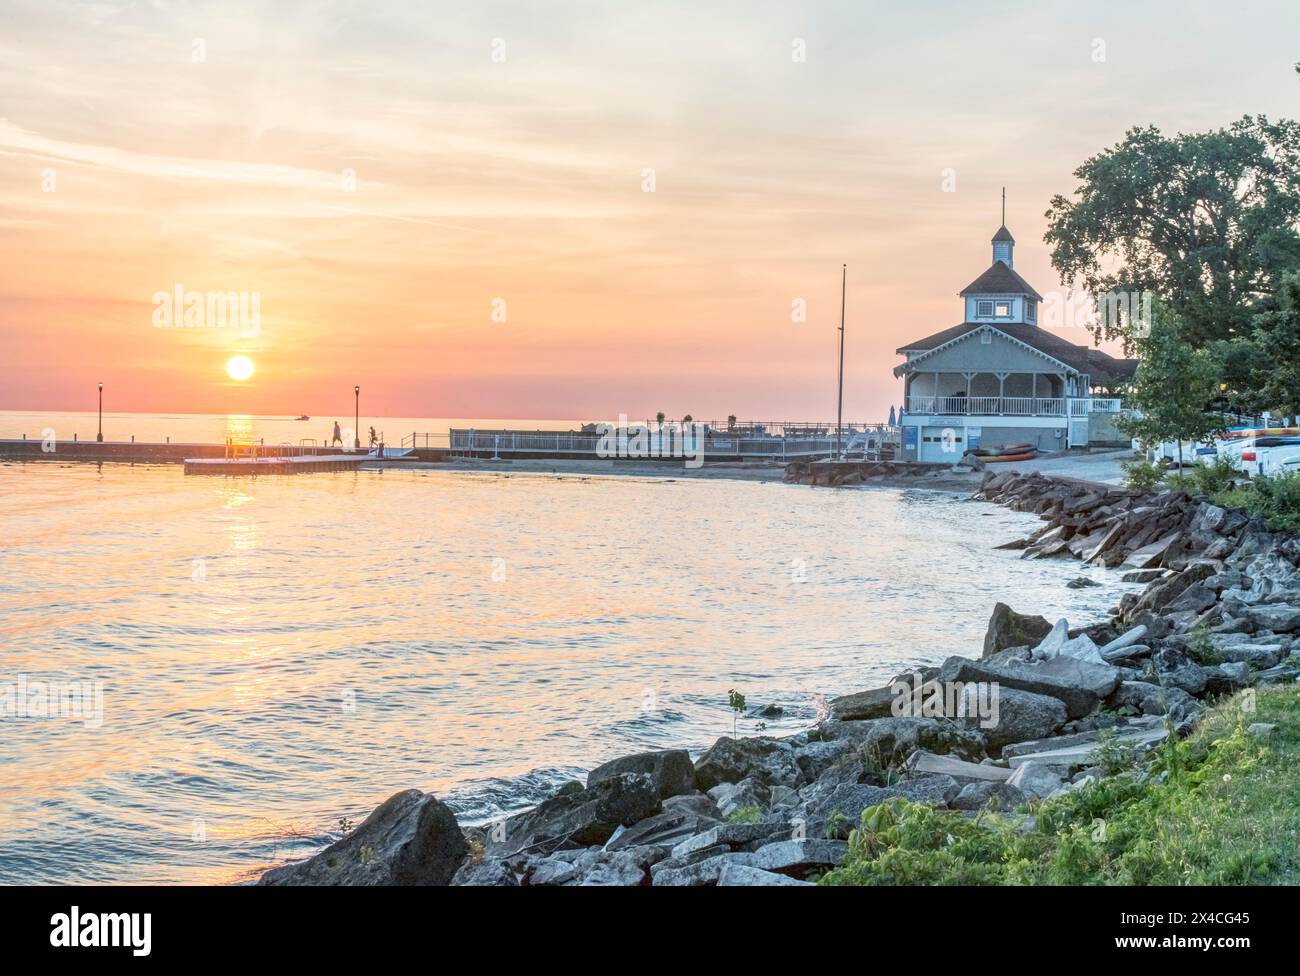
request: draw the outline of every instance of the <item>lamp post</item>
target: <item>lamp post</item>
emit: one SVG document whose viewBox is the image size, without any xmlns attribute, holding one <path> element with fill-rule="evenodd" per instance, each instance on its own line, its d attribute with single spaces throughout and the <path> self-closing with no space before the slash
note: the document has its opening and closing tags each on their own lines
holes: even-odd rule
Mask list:
<svg viewBox="0 0 1300 976">
<path fill-rule="evenodd" d="M 357 384 L 354 388 L 355 405 L 354 426 L 354 449 L 359 449 L 359 396 L 360 388 Z"/>
<path fill-rule="evenodd" d="M 98 421 L 97 442 L 103 442 L 102 423 L 103 382 L 98 382 Z"/>
</svg>

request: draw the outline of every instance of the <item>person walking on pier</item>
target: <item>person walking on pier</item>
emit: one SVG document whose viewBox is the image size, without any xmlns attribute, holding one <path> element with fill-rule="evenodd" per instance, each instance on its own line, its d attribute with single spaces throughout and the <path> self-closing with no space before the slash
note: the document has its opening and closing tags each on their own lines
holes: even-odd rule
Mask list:
<svg viewBox="0 0 1300 976">
<path fill-rule="evenodd" d="M 331 447 L 336 444 L 342 445 L 342 441 L 341 430 L 338 421 L 334 421 L 333 436 L 331 443 Z"/>
</svg>

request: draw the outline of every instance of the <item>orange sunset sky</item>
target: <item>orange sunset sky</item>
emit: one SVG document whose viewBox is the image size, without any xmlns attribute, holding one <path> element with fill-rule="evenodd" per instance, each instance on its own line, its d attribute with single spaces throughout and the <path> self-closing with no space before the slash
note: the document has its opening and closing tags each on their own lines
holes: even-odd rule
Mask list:
<svg viewBox="0 0 1300 976">
<path fill-rule="evenodd" d="M 833 417 L 840 263 L 849 263 L 845 419 L 880 420 L 902 391 L 891 375 L 897 345 L 961 321 L 958 291 L 987 267 L 1004 184 L 1018 270 L 1045 295 L 1060 288 L 1041 239 L 1050 195 L 1074 190 L 1073 168 L 1139 123 L 1172 131 L 1214 128 L 1246 113 L 1300 116 L 1300 4 L 1243 0 L 1225 20 L 1222 3 L 731 3 L 65 2 L 4 0 L 0 48 L 0 409 L 93 410 L 95 382 L 110 386 L 113 410 L 314 414 L 351 404 L 351 385 L 361 383 L 373 415 L 593 419 L 627 415 L 828 419 Z M 260 332 L 252 338 L 212 329 L 155 328 L 153 296 L 180 286 L 197 291 L 260 292 Z M 230 382 L 223 364 L 238 352 L 257 363 L 251 382 Z M 794 300 L 807 302 L 807 322 L 791 322 Z M 956 192 L 943 192 L 944 170 L 955 171 Z"/>
</svg>

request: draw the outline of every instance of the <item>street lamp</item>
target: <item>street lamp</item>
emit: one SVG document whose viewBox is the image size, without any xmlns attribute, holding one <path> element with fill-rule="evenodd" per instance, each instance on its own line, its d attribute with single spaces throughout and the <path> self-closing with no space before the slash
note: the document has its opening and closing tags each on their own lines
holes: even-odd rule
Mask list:
<svg viewBox="0 0 1300 976">
<path fill-rule="evenodd" d="M 357 384 L 354 388 L 355 405 L 354 426 L 354 449 L 359 449 L 359 396 L 360 388 Z"/>
<path fill-rule="evenodd" d="M 99 403 L 98 410 L 98 423 L 97 442 L 103 442 L 102 423 L 103 382 L 98 382 L 98 399 Z"/>
</svg>

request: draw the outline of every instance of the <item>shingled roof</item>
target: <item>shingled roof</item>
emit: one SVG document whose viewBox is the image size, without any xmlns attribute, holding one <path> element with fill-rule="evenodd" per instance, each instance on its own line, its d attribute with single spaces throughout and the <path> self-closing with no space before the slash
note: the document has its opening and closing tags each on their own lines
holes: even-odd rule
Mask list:
<svg viewBox="0 0 1300 976">
<path fill-rule="evenodd" d="M 989 328 L 1026 345 L 1054 359 L 1077 372 L 1089 374 L 1092 382 L 1116 381 L 1132 377 L 1137 365 L 1137 360 L 1117 359 L 1098 349 L 1071 343 L 1035 325 L 1022 323 L 992 323 L 966 322 L 910 343 L 896 350 L 898 354 L 927 352 L 947 344 L 981 328 Z M 910 365 L 910 361 L 895 368 L 895 375 L 903 375 Z"/>
<path fill-rule="evenodd" d="M 963 297 L 972 294 L 1026 294 L 1039 301 L 1043 298 L 1017 273 L 1001 261 L 995 261 L 990 268 L 959 293 Z"/>
<path fill-rule="evenodd" d="M 996 233 L 992 239 L 993 243 L 1002 242 L 1006 242 L 1015 243 L 1014 239 L 1007 227 L 1003 224 Z"/>
</svg>

